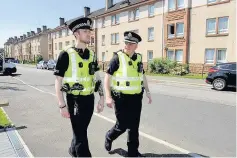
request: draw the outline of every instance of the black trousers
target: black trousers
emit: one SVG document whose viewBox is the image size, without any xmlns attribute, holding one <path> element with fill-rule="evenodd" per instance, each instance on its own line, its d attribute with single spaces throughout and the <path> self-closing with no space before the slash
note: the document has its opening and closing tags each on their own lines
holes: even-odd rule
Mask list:
<svg viewBox="0 0 237 158">
<path fill-rule="evenodd" d="M 91 157 L 91 154 L 89 148 L 87 133 L 87 129 L 92 117 L 94 109 L 94 94 L 86 96 L 78 96 L 76 99 L 76 101 L 78 105 L 78 111 L 76 115 L 74 115 L 74 97 L 71 95 L 67 95 L 67 102 L 70 115 L 70 117 L 73 133 L 73 138 L 72 140 L 70 149 L 69 149 L 73 156 L 78 157 Z"/>
<path fill-rule="evenodd" d="M 113 98 L 115 102 L 115 114 L 117 119 L 115 124 L 112 129 L 109 130 L 106 135 L 107 138 L 113 141 L 127 130 L 128 130 L 127 147 L 128 145 L 128 154 L 130 154 L 138 152 L 139 142 L 139 130 L 140 118 L 142 106 L 142 101 L 143 93 L 134 95 L 127 95 L 115 96 L 112 92 L 112 98 Z"/>
</svg>

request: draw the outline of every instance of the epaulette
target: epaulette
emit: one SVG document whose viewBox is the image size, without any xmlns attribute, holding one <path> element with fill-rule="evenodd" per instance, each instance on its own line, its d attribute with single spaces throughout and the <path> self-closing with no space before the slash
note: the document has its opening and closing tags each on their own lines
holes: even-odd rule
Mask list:
<svg viewBox="0 0 237 158">
<path fill-rule="evenodd" d="M 117 53 L 122 51 L 122 49 L 119 50 L 115 52 L 113 52 L 114 55 L 119 54 Z"/>
<path fill-rule="evenodd" d="M 142 54 L 141 53 L 137 53 L 135 54 L 140 55 L 142 61 Z"/>
<path fill-rule="evenodd" d="M 69 45 L 63 48 L 63 50 L 67 52 L 67 51 L 74 46 L 71 45 Z"/>
</svg>

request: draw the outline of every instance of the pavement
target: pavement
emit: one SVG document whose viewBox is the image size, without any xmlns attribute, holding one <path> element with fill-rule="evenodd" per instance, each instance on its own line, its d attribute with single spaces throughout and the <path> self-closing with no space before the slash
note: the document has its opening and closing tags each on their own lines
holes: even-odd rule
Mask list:
<svg viewBox="0 0 237 158">
<path fill-rule="evenodd" d="M 236 136 L 236 92 L 231 90 L 221 92 L 213 90 L 210 86 L 199 80 L 177 80 L 173 78 L 171 80 L 158 78 L 148 77 L 150 90 L 154 101 L 151 105 L 147 104 L 148 100 L 144 94 L 143 107 L 140 128 L 140 151 L 144 156 L 153 157 L 185 157 L 189 156 L 198 157 L 197 155 L 215 157 L 236 157 L 236 148 L 235 144 Z M 0 95 L 9 100 L 10 106 L 4 109 L 14 123 L 19 134 L 32 155 L 36 157 L 68 157 L 68 148 L 71 142 L 72 132 L 69 120 L 61 117 L 59 111 L 55 95 L 54 84 L 55 77 L 52 71 L 38 69 L 17 64 L 18 74 L 11 76 L 0 76 Z M 113 150 L 110 154 L 103 149 L 105 133 L 114 125 L 115 118 L 113 109 L 105 107 L 104 111 L 98 115 L 95 111 L 88 129 L 88 133 L 90 149 L 94 157 L 117 157 L 126 155 L 126 134 L 123 135 L 113 143 Z M 95 105 L 99 99 L 98 94 L 96 94 Z"/>
</svg>

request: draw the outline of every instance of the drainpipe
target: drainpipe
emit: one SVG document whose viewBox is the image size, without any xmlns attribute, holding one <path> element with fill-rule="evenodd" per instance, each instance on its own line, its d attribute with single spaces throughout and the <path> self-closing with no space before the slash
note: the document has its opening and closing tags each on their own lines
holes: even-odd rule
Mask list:
<svg viewBox="0 0 237 158">
<path fill-rule="evenodd" d="M 162 15 L 162 58 L 163 60 L 164 50 L 164 0 L 162 0 L 162 6 L 163 10 Z"/>
</svg>

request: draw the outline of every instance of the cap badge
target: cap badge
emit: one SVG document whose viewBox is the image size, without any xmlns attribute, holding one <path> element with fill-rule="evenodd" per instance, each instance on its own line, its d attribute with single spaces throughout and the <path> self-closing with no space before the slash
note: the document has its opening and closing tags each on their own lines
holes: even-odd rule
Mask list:
<svg viewBox="0 0 237 158">
<path fill-rule="evenodd" d="M 132 34 L 130 33 L 128 33 L 128 37 L 131 38 L 132 36 Z"/>
<path fill-rule="evenodd" d="M 91 26 L 90 25 L 90 21 L 88 20 L 87 20 L 87 25 Z"/>
</svg>

